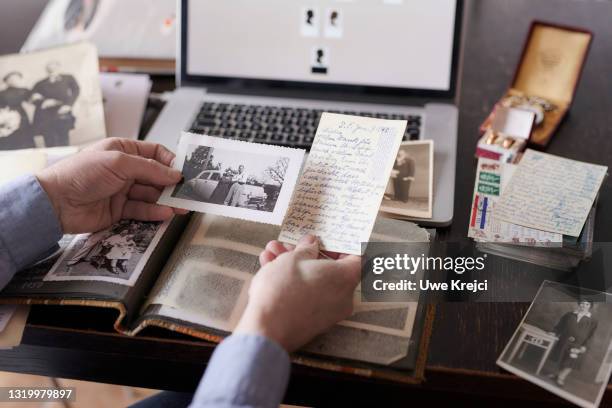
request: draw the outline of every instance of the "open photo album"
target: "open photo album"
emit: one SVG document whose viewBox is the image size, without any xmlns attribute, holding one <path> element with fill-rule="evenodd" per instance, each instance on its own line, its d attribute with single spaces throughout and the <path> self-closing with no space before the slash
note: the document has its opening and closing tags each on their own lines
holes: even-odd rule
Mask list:
<svg viewBox="0 0 612 408">
<path fill-rule="evenodd" d="M 278 238 L 281 226 L 259 223 L 209 214 L 174 216 L 171 221 L 163 223 L 123 221 L 97 233 L 64 237 L 57 252 L 29 269 L 19 272 L 0 294 L 0 304 L 42 304 L 110 308 L 116 309 L 118 313 L 114 328 L 119 332 L 133 337 L 149 327 L 159 327 L 212 342 L 219 342 L 233 330 L 246 304 L 250 281 L 260 267 L 258 257 L 268 241 Z M 354 314 L 315 339 L 294 356 L 295 363 L 405 382 L 417 382 L 422 378 L 427 341 L 433 317 L 433 310 L 422 302 L 391 303 L 363 302 L 358 288 L 355 293 Z M 379 217 L 376 221 L 371 238 L 372 242 L 421 242 L 429 240 L 429 232 L 413 224 Z"/>
</svg>

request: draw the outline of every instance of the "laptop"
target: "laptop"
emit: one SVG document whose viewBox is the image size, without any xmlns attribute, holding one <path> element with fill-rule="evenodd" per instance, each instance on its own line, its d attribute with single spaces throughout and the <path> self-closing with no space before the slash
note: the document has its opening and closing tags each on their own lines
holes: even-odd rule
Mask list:
<svg viewBox="0 0 612 408">
<path fill-rule="evenodd" d="M 415 220 L 425 226 L 446 226 L 452 222 L 453 214 L 458 114 L 456 100 L 462 16 L 462 0 L 433 0 L 422 2 L 402 0 L 307 0 L 300 2 L 281 0 L 179 0 L 180 27 L 176 74 L 177 88 L 170 96 L 146 139 L 175 150 L 181 130 L 240 140 L 289 146 L 308 149 L 313 140 L 321 113 L 331 112 L 408 121 L 404 140 L 434 140 L 433 218 Z"/>
</svg>

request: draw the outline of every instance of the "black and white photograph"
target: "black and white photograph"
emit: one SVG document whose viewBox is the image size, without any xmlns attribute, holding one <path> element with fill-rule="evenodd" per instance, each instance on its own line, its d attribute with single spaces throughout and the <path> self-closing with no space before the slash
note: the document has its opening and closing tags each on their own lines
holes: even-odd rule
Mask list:
<svg viewBox="0 0 612 408">
<path fill-rule="evenodd" d="M 432 218 L 433 172 L 433 140 L 424 141 L 417 141 L 403 142 L 400 147 L 387 186 L 381 206 L 381 211 L 392 215 L 403 217 Z"/>
<path fill-rule="evenodd" d="M 319 9 L 311 6 L 301 7 L 300 18 L 300 23 L 301 35 L 304 37 L 315 37 L 319 36 L 320 28 L 320 23 Z"/>
<path fill-rule="evenodd" d="M 324 46 L 316 46 L 311 49 L 311 72 L 314 74 L 327 74 L 328 72 L 330 56 L 329 55 L 329 48 Z"/>
<path fill-rule="evenodd" d="M 95 47 L 86 42 L 73 45 L 55 48 L 44 51 L 0 57 L 0 150 L 5 150 L 80 145 L 106 137 L 102 99 L 99 80 L 97 53 Z"/>
<path fill-rule="evenodd" d="M 496 363 L 509 371 L 558 395 L 582 407 L 594 407 L 598 406 L 612 371 L 612 295 L 563 284 L 545 281 L 522 321 Z"/>
<path fill-rule="evenodd" d="M 341 9 L 335 8 L 328 8 L 325 13 L 324 36 L 328 38 L 340 38 L 343 36 L 344 22 L 344 14 Z"/>
<path fill-rule="evenodd" d="M 153 250 L 163 235 L 168 223 L 152 222 L 146 222 L 123 220 L 104 230 L 94 233 L 77 235 L 66 249 L 60 258 L 45 277 L 44 281 L 63 281 L 86 280 L 110 282 L 128 286 L 134 285 Z"/>
<path fill-rule="evenodd" d="M 182 182 L 173 187 L 168 187 L 157 202 L 161 204 L 200 212 L 280 225 L 288 205 L 300 169 L 304 154 L 303 150 L 224 139 L 213 137 L 184 133 L 181 138 L 174 167 L 182 171 L 184 178 Z"/>
</svg>

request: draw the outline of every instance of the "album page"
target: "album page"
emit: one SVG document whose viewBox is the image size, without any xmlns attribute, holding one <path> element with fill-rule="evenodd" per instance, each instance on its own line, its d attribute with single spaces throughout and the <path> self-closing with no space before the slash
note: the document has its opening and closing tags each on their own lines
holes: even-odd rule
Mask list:
<svg viewBox="0 0 612 408">
<path fill-rule="evenodd" d="M 258 257 L 268 241 L 276 239 L 280 227 L 201 213 L 193 218 L 162 273 L 142 310 L 140 322 L 164 319 L 174 324 L 219 336 L 224 336 L 231 332 L 236 325 L 246 305 L 249 287 L 251 280 L 260 267 Z M 407 356 L 419 307 L 418 302 L 363 302 L 359 288 L 354 295 L 354 314 L 306 346 L 303 351 L 311 353 L 384 365 L 396 363 Z M 429 242 L 429 233 L 415 224 L 380 218 L 376 222 L 371 241 L 408 242 Z"/>
</svg>

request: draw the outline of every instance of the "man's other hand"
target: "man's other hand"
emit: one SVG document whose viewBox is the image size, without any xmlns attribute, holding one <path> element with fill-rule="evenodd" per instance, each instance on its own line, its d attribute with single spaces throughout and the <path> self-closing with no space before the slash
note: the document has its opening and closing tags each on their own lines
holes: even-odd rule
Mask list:
<svg viewBox="0 0 612 408">
<path fill-rule="evenodd" d="M 310 235 L 303 238 L 296 247 L 284 245 L 276 241 L 271 241 L 260 256 L 260 261 L 263 266 L 253 279 L 249 292 L 248 304 L 234 332 L 256 334 L 262 335 L 275 341 L 290 352 L 300 347 L 341 320 L 350 316 L 353 309 L 353 293 L 359 281 L 361 262 L 358 256 L 336 255 L 337 259 L 320 259 L 319 244 L 316 238 Z"/>
</svg>

